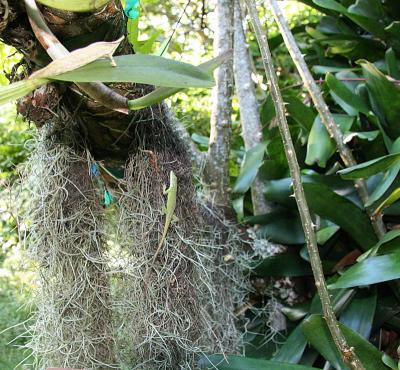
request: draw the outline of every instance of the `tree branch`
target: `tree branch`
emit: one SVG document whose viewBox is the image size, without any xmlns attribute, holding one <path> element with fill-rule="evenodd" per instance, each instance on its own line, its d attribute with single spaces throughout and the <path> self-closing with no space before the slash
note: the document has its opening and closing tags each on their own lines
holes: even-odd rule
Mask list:
<svg viewBox="0 0 400 370">
<path fill-rule="evenodd" d="M 316 236 L 309 209 L 306 200 L 295 150 L 290 134 L 289 127 L 287 123 L 285 106 L 278 85 L 278 78 L 274 69 L 272 61 L 272 56 L 268 44 L 267 37 L 261 26 L 254 0 L 245 0 L 251 20 L 260 48 L 272 98 L 273 98 L 278 120 L 279 129 L 281 134 L 293 182 L 294 193 L 298 207 L 305 235 L 316 287 L 321 301 L 326 322 L 336 346 L 346 362 L 352 369 L 359 370 L 364 370 L 364 367 L 354 352 L 353 348 L 349 347 L 345 338 L 339 328 L 333 309 L 328 291 L 318 250 Z"/>
<path fill-rule="evenodd" d="M 248 47 L 245 37 L 242 20 L 242 12 L 240 4 L 240 0 L 234 0 L 234 71 L 235 85 L 239 103 L 242 132 L 246 150 L 251 149 L 263 141 L 262 127 L 261 125 L 257 99 L 254 84 L 251 77 L 252 72 Z M 271 210 L 264 196 L 264 184 L 258 175 L 251 186 L 252 203 L 255 215 L 266 214 Z"/>
<path fill-rule="evenodd" d="M 52 59 L 58 59 L 64 57 L 70 53 L 59 41 L 47 25 L 35 1 L 36 0 L 24 0 L 25 2 L 27 13 L 34 33 L 40 43 Z M 89 96 L 103 105 L 108 108 L 114 110 L 127 114 L 128 112 L 128 99 L 120 95 L 102 83 L 76 83 L 77 86 Z"/>
<path fill-rule="evenodd" d="M 229 173 L 228 175 L 231 131 L 232 97 L 233 83 L 233 73 L 232 60 L 229 60 L 220 66 L 216 72 L 216 86 L 213 91 L 213 104 L 211 116 L 211 127 L 209 148 L 205 168 L 204 179 L 207 186 L 209 194 L 207 195 L 213 203 L 228 212 L 230 208 L 229 188 Z M 232 49 L 233 37 L 233 4 L 231 0 L 219 0 L 216 5 L 217 21 L 217 27 L 215 39 L 215 51 L 216 55 L 224 54 Z"/>
<path fill-rule="evenodd" d="M 321 118 L 321 120 L 331 137 L 335 140 L 338 151 L 345 165 L 349 167 L 356 165 L 357 163 L 349 147 L 344 142 L 342 133 L 335 121 L 327 105 L 324 100 L 321 92 L 310 71 L 287 23 L 276 0 L 268 0 L 277 23 L 287 48 L 292 58 L 303 81 L 304 85 L 308 91 Z M 368 188 L 364 179 L 355 180 L 355 186 L 363 203 L 366 204 L 368 200 Z M 386 232 L 381 216 L 377 218 L 369 214 L 373 226 L 376 234 L 380 239 Z"/>
</svg>

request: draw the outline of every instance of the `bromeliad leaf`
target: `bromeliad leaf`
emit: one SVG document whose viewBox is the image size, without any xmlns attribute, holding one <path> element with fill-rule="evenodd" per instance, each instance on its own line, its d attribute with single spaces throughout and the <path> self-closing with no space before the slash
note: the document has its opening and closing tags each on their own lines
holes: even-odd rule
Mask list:
<svg viewBox="0 0 400 370">
<path fill-rule="evenodd" d="M 112 0 L 38 0 L 38 2 L 44 5 L 58 9 L 67 11 L 76 12 L 89 12 L 103 7 Z"/>
<path fill-rule="evenodd" d="M 266 147 L 267 144 L 261 143 L 246 152 L 241 168 L 240 173 L 232 190 L 237 193 L 245 193 L 250 187 L 256 176 L 257 176 L 258 170 L 262 164 Z"/>
<path fill-rule="evenodd" d="M 344 272 L 334 284 L 329 285 L 330 289 L 346 288 L 359 286 L 362 285 L 366 285 L 375 284 L 400 278 L 400 251 L 396 251 L 395 253 L 379 256 L 370 257 L 365 260 L 354 265 Z"/>
<path fill-rule="evenodd" d="M 200 368 L 206 370 L 206 369 L 231 370 L 302 370 L 316 370 L 316 368 L 307 366 L 291 364 L 266 360 L 236 356 L 211 355 L 209 356 L 205 356 L 199 360 L 199 364 Z"/>
<path fill-rule="evenodd" d="M 306 165 L 312 165 L 316 163 L 322 168 L 326 167 L 327 162 L 336 151 L 336 145 L 330 137 L 326 129 L 322 123 L 319 114 L 315 120 L 310 133 L 307 146 Z M 341 115 L 335 114 L 334 118 L 344 134 L 349 131 L 354 122 L 354 118 L 346 115 Z"/>
<path fill-rule="evenodd" d="M 54 77 L 53 78 L 58 80 L 74 82 L 93 82 L 97 81 L 108 82 L 131 82 L 160 86 L 179 88 L 199 87 L 204 88 L 208 88 L 214 86 L 214 81 L 211 75 L 206 73 L 200 68 L 189 64 L 168 59 L 152 55 L 137 55 L 130 55 L 116 56 L 114 59 L 117 66 L 112 66 L 109 61 L 99 60 L 77 69 Z"/>
<path fill-rule="evenodd" d="M 388 155 L 354 166 L 338 171 L 343 179 L 351 179 L 366 178 L 376 174 L 380 172 L 384 171 L 396 163 L 400 161 L 400 153 L 397 153 Z"/>
<path fill-rule="evenodd" d="M 183 90 L 184 89 L 179 88 L 163 87 L 159 87 L 150 93 L 142 97 L 132 100 L 128 101 L 128 106 L 130 110 L 135 110 L 142 109 L 149 106 L 156 104 L 169 97 Z M 221 55 L 207 62 L 203 63 L 198 66 L 201 70 L 208 74 L 210 74 L 222 63 L 227 60 L 231 57 L 231 53 L 229 52 Z"/>
<path fill-rule="evenodd" d="M 334 344 L 324 318 L 320 315 L 313 315 L 304 321 L 302 327 L 305 335 L 313 347 L 317 349 L 334 368 L 342 370 L 346 370 L 349 368 L 342 362 L 342 355 L 339 353 Z M 356 353 L 366 370 L 388 370 L 381 360 L 382 353 L 370 343 L 357 333 L 343 325 L 339 324 L 340 328 L 348 342 L 349 346 L 353 347 Z"/>
<path fill-rule="evenodd" d="M 26 80 L 20 81 L 12 84 L 0 87 L 0 106 L 14 100 L 16 100 L 28 94 L 36 89 L 41 86 L 47 84 L 48 80 L 46 79 L 28 79 Z"/>
<path fill-rule="evenodd" d="M 366 213 L 349 200 L 337 194 L 325 185 L 309 183 L 304 183 L 304 188 L 308 203 L 311 210 L 323 218 L 329 220 L 343 229 L 359 244 L 362 249 L 367 250 L 371 247 L 376 244 L 377 240 L 369 219 Z"/>
</svg>

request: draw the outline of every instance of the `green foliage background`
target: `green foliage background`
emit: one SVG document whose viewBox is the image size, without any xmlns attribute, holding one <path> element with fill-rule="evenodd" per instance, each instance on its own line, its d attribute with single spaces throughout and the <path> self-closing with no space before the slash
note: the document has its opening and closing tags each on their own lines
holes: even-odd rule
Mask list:
<svg viewBox="0 0 400 370">
<path fill-rule="evenodd" d="M 288 119 L 302 171 L 306 194 L 316 225 L 320 251 L 332 293 L 332 298 L 350 344 L 355 346 L 367 369 L 397 369 L 400 326 L 399 289 L 396 279 L 400 278 L 400 233 L 398 228 L 400 212 L 398 197 L 400 166 L 396 154 L 400 152 L 400 90 L 397 83 L 400 78 L 400 6 L 396 0 L 304 0 L 286 5 L 290 24 L 316 80 L 320 79 L 324 95 L 359 163 L 366 163 L 361 167 L 338 173 L 343 167 L 334 144 L 322 125 L 296 72 L 270 14 L 261 10 L 260 16 L 268 29 L 284 98 L 287 103 Z M 266 88 L 260 55 L 254 37 L 249 33 L 248 39 L 253 60 L 265 143 L 252 152 L 246 153 L 243 147 L 238 104 L 234 99 L 233 130 L 230 170 L 233 202 L 239 220 L 247 227 L 254 226 L 258 238 L 288 245 L 288 254 L 265 258 L 257 257 L 250 262 L 253 279 L 267 284 L 271 278 L 290 277 L 300 282 L 302 298 L 292 306 L 280 297 L 274 297 L 283 307 L 288 323 L 287 331 L 272 332 L 268 319 L 266 301 L 270 296 L 260 289 L 251 298 L 253 305 L 245 314 L 247 334 L 246 358 L 231 358 L 230 364 L 220 364 L 221 357 L 215 356 L 210 359 L 220 369 L 285 369 L 303 369 L 322 368 L 327 360 L 337 369 L 346 368 L 332 344 L 320 315 L 321 307 L 313 287 L 310 268 L 299 217 L 290 186 L 291 181 L 278 131 L 274 124 L 274 109 Z M 0 369 L 12 369 L 29 354 L 13 347 L 24 342 L 24 326 L 15 326 L 29 317 L 28 294 L 32 277 L 21 265 L 21 248 L 16 230 L 16 222 L 8 207 L 9 191 L 8 185 L 17 179 L 16 166 L 28 156 L 30 134 L 26 123 L 21 122 L 11 105 L 2 110 L 0 121 L 1 216 L 0 231 L 2 246 L 0 253 L 0 331 L 12 327 L 0 335 Z M 172 58 L 198 64 L 211 57 L 213 32 L 210 27 L 213 19 L 212 7 L 207 4 L 203 13 L 202 1 L 191 1 L 168 51 Z M 147 53 L 156 52 L 170 36 L 186 1 L 168 2 L 143 0 L 138 39 Z M 210 93 L 203 90 L 192 90 L 175 95 L 169 103 L 186 126 L 201 150 L 207 150 L 211 102 Z M 378 243 L 365 209 L 357 197 L 352 180 L 360 175 L 367 178 L 371 196 L 367 205 L 371 211 L 382 210 L 389 233 Z M 248 189 L 257 170 L 264 180 L 266 197 L 274 207 L 272 214 L 254 217 Z M 7 83 L 5 76 L 19 59 L 8 47 L 0 45 L 1 60 L 4 64 L 5 74 L 0 74 L 0 83 Z M 382 354 L 377 348 L 389 354 L 382 360 Z"/>
</svg>

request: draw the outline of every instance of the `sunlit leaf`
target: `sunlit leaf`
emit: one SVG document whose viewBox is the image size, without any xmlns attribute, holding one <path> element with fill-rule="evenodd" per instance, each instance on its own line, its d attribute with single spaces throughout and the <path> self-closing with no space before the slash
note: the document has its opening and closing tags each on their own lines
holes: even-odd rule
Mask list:
<svg viewBox="0 0 400 370">
<path fill-rule="evenodd" d="M 98 60 L 94 62 L 70 72 L 52 77 L 58 80 L 74 82 L 93 82 L 97 81 L 108 82 L 133 82 L 160 86 L 180 88 L 196 87 L 211 88 L 214 84 L 212 76 L 201 69 L 192 65 L 152 55 L 146 55 L 137 54 L 133 55 L 125 55 L 113 57 L 117 66 L 113 66 L 108 60 Z"/>
<path fill-rule="evenodd" d="M 38 2 L 44 5 L 58 9 L 67 11 L 76 12 L 89 12 L 103 7 L 112 0 L 38 0 Z"/>
</svg>

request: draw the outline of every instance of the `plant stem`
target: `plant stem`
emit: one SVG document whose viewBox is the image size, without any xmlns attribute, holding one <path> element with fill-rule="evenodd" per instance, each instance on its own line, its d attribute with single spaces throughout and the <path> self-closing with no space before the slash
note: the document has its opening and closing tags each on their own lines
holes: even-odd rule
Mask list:
<svg viewBox="0 0 400 370">
<path fill-rule="evenodd" d="M 272 61 L 272 56 L 269 47 L 266 34 L 262 28 L 258 15 L 254 0 L 245 0 L 249 13 L 250 18 L 259 44 L 266 75 L 269 82 L 269 86 L 272 98 L 275 106 L 279 128 L 281 134 L 290 171 L 293 181 L 294 193 L 301 219 L 307 243 L 307 246 L 316 286 L 322 305 L 325 320 L 335 344 L 347 364 L 354 370 L 365 370 L 353 349 L 349 347 L 345 338 L 338 325 L 331 302 L 325 279 L 317 245 L 316 235 L 314 229 L 308 205 L 306 200 L 295 150 L 290 134 L 289 127 L 287 123 L 285 106 L 278 85 L 278 78 L 274 69 Z"/>
<path fill-rule="evenodd" d="M 283 38 L 287 48 L 300 75 L 305 86 L 309 93 L 320 116 L 322 121 L 330 136 L 335 141 L 339 153 L 346 167 L 350 167 L 356 165 L 357 163 L 349 147 L 344 142 L 342 133 L 335 121 L 328 107 L 323 98 L 322 94 L 313 77 L 296 42 L 287 22 L 283 15 L 279 6 L 276 0 L 268 0 L 270 6 Z M 364 179 L 355 180 L 355 187 L 363 203 L 366 204 L 369 196 L 367 184 Z M 382 238 L 386 231 L 380 214 L 379 217 L 373 217 L 369 214 L 372 225 L 378 238 Z"/>
</svg>

